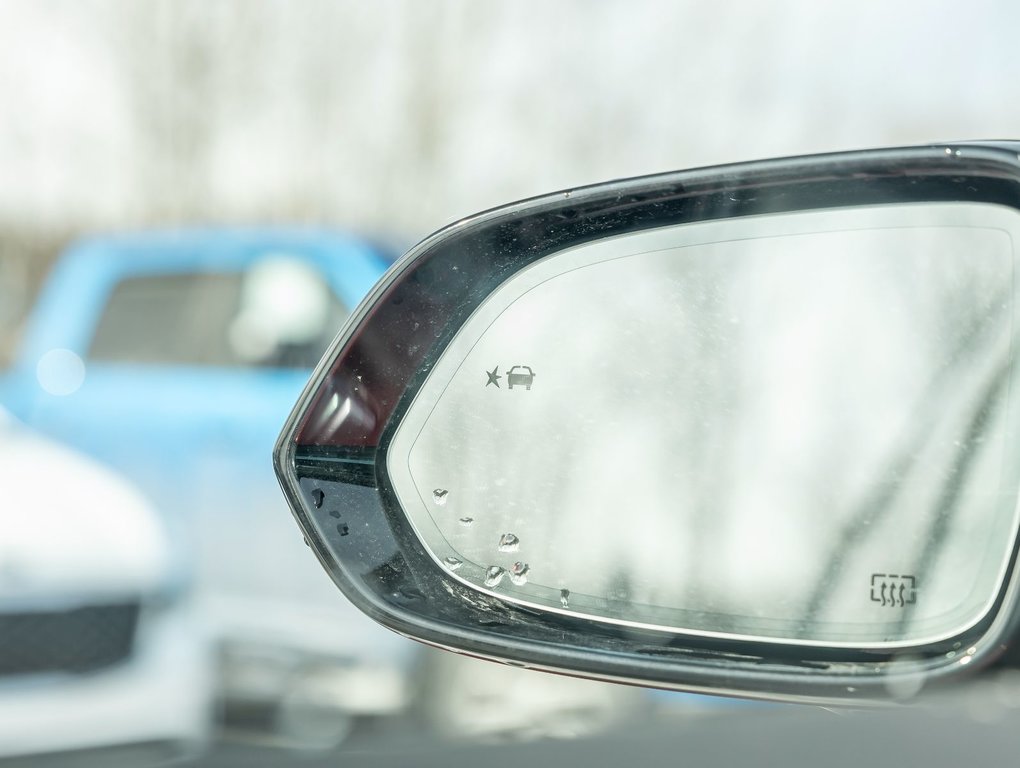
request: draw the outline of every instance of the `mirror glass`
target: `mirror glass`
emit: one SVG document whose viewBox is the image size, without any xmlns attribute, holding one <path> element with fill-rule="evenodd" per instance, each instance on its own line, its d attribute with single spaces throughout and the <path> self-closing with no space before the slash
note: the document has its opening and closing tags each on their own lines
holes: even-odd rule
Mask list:
<svg viewBox="0 0 1020 768">
<path fill-rule="evenodd" d="M 521 604 L 638 627 L 815 645 L 894 648 L 937 642 L 965 631 L 988 614 L 1006 576 L 1017 528 L 1018 438 L 1013 361 L 1017 211 L 988 204 L 924 203 L 767 215 L 692 224 L 608 238 L 550 255 L 511 277 L 475 312 L 438 361 L 396 430 L 385 459 L 394 490 L 424 546 L 438 563 L 468 586 Z"/>
</svg>

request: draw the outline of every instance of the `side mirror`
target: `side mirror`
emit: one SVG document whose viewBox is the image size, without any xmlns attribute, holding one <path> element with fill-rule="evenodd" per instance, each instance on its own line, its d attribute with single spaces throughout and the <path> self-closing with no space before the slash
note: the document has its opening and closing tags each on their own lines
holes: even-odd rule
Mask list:
<svg viewBox="0 0 1020 768">
<path fill-rule="evenodd" d="M 325 568 L 352 602 L 389 628 L 430 644 L 529 667 L 686 690 L 810 701 L 869 700 L 910 695 L 925 685 L 959 678 L 995 660 L 1018 628 L 1016 563 L 1020 466 L 1020 380 L 1014 370 L 1020 231 L 1020 143 L 908 148 L 775 160 L 617 181 L 528 200 L 465 219 L 425 239 L 396 264 L 351 318 L 314 374 L 275 446 L 276 470 L 299 525 Z"/>
</svg>

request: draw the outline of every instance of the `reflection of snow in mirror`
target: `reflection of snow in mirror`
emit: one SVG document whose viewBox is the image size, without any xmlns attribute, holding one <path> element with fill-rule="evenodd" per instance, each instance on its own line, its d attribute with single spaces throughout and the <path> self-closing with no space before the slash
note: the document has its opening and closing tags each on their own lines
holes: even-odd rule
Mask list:
<svg viewBox="0 0 1020 768">
<path fill-rule="evenodd" d="M 810 641 L 882 643 L 929 639 L 962 629 L 982 616 L 998 584 L 1015 524 L 1012 476 L 1000 476 L 1010 424 L 1001 405 L 1009 351 L 1014 256 L 1007 228 L 1017 229 L 1016 214 L 991 207 L 934 205 L 815 213 L 711 223 L 610 240 L 547 258 L 506 283 L 475 315 L 444 355 L 395 437 L 388 467 L 413 523 L 436 555 L 451 553 L 466 562 L 457 575 L 476 585 L 500 586 L 499 594 L 557 608 L 568 589 L 571 610 L 644 623 Z M 470 530 L 432 514 L 424 503 L 440 478 L 476 520 Z M 485 386 L 495 363 L 503 373 L 523 363 L 537 374 L 530 389 Z M 887 592 L 917 580 L 916 601 L 871 598 L 871 579 L 888 576 Z M 529 575 L 516 591 L 501 578 L 524 555 Z M 519 556 L 493 559 L 495 540 Z M 501 540 L 509 529 L 520 543 L 511 550 Z"/>
</svg>

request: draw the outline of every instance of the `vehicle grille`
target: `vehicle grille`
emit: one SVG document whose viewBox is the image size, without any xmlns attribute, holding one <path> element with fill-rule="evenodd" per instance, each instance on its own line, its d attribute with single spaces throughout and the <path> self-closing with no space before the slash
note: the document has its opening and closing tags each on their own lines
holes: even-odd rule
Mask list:
<svg viewBox="0 0 1020 768">
<path fill-rule="evenodd" d="M 136 603 L 84 607 L 50 612 L 0 613 L 0 676 L 47 672 L 86 672 L 106 667 L 124 659 L 131 653 L 138 621 L 139 607 Z"/>
</svg>

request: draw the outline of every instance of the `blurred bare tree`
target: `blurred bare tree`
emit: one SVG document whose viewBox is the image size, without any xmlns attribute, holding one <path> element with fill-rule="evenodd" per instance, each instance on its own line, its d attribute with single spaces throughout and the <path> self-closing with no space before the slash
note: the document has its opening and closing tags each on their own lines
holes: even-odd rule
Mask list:
<svg viewBox="0 0 1020 768">
<path fill-rule="evenodd" d="M 1020 135 L 1020 105 L 1008 97 L 1020 71 L 1012 37 L 1020 9 L 1006 0 L 976 0 L 968 5 L 968 25 L 955 24 L 957 4 L 852 0 L 810 5 L 797 0 L 701 2 L 569 0 L 552 5 L 535 0 L 502 3 L 324 0 L 219 0 L 0 0 L 0 248 L 4 261 L 33 259 L 27 286 L 2 289 L 31 292 L 57 241 L 86 230 L 207 223 L 302 223 L 331 225 L 413 238 L 456 218 L 508 200 L 603 179 L 746 158 L 948 138 Z M 2 354 L 13 320 L 0 329 Z M 27 240 L 50 243 L 47 249 L 21 247 Z M 3 267 L 0 275 L 22 275 L 22 267 Z"/>
</svg>

